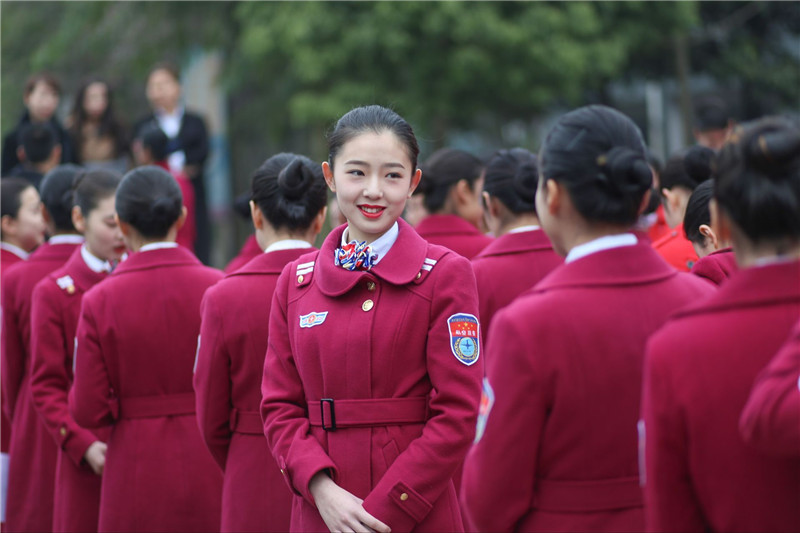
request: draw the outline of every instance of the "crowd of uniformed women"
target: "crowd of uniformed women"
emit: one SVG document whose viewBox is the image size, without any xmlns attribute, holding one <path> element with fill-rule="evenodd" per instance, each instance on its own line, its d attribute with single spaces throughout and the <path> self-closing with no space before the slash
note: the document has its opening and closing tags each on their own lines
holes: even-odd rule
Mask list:
<svg viewBox="0 0 800 533">
<path fill-rule="evenodd" d="M 204 266 L 189 248 L 176 243 L 187 221 L 186 189 L 168 165 L 142 165 L 122 174 L 113 169 L 57 165 L 36 184 L 19 176 L 2 179 L 2 357 L 4 530 L 25 531 L 799 531 L 800 515 L 800 129 L 786 118 L 768 117 L 735 126 L 723 121 L 713 144 L 709 127 L 698 132 L 701 142 L 671 157 L 662 169 L 646 149 L 641 132 L 630 118 L 607 106 L 578 107 L 558 119 L 539 147 L 502 149 L 484 160 L 459 149 L 441 149 L 423 161 L 412 126 L 394 111 L 378 106 L 357 107 L 340 117 L 327 136 L 329 157 L 321 164 L 294 153 L 273 154 L 252 174 L 249 207 L 255 235 L 226 273 Z M 330 193 L 340 220 L 315 249 L 328 214 Z"/>
</svg>

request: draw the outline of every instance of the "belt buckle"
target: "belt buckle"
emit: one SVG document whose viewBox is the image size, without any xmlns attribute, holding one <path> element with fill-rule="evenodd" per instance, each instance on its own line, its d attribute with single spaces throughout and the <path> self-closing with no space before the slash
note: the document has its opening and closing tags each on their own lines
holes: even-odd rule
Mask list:
<svg viewBox="0 0 800 533">
<path fill-rule="evenodd" d="M 334 399 L 329 398 L 325 398 L 320 400 L 321 420 L 321 425 L 323 430 L 328 431 L 336 431 L 337 427 L 336 422 L 334 404 Z M 325 422 L 325 410 L 324 406 L 327 402 L 330 407 L 330 425 L 326 427 Z"/>
</svg>

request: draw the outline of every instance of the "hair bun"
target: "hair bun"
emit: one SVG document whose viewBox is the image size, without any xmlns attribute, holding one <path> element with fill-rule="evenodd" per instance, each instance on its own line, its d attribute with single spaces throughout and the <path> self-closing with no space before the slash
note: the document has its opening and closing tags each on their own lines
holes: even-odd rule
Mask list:
<svg viewBox="0 0 800 533">
<path fill-rule="evenodd" d="M 302 160 L 296 157 L 285 167 L 280 172 L 277 179 L 278 185 L 283 197 L 289 200 L 296 200 L 302 197 L 311 182 L 314 178 L 313 172 L 303 164 Z"/>
<path fill-rule="evenodd" d="M 536 191 L 538 184 L 538 167 L 534 156 L 530 156 L 534 160 L 521 165 L 513 177 L 512 183 L 514 191 L 525 203 L 533 205 L 535 202 Z"/>
<path fill-rule="evenodd" d="M 771 179 L 783 179 L 788 175 L 786 168 L 800 164 L 800 130 L 794 127 L 786 127 L 778 130 L 764 132 L 751 138 L 744 152 L 747 164 L 755 168 Z"/>
<path fill-rule="evenodd" d="M 684 156 L 683 161 L 684 169 L 689 177 L 698 185 L 704 182 L 712 177 L 712 163 L 715 156 L 715 152 L 709 148 L 697 145 L 690 148 Z"/>
<path fill-rule="evenodd" d="M 600 168 L 600 172 L 597 177 L 600 182 L 607 186 L 611 190 L 623 195 L 642 192 L 648 190 L 652 183 L 652 171 L 647 162 L 644 153 L 640 153 L 628 147 L 622 146 L 616 146 L 604 155 L 599 156 L 597 162 Z"/>
<path fill-rule="evenodd" d="M 174 199 L 167 197 L 160 197 L 154 200 L 152 210 L 153 214 L 157 216 L 164 216 L 170 213 L 174 208 Z"/>
</svg>

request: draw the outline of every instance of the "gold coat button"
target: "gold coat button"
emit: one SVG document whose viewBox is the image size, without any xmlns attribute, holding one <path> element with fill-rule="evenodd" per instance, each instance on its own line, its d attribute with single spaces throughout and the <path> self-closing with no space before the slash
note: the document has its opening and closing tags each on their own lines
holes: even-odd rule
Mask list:
<svg viewBox="0 0 800 533">
<path fill-rule="evenodd" d="M 60 430 L 60 435 L 62 436 L 66 436 L 67 434 L 67 428 L 65 427 L 61 427 Z"/>
<path fill-rule="evenodd" d="M 299 275 L 297 278 L 297 282 L 300 283 L 302 283 L 304 279 L 304 277 L 303 275 Z"/>
<path fill-rule="evenodd" d="M 421 272 L 418 272 L 416 276 L 416 279 L 420 279 L 422 274 Z"/>
<path fill-rule="evenodd" d="M 75 293 L 75 289 L 74 285 L 71 285 L 67 287 L 67 291 L 69 294 L 73 294 Z"/>
<path fill-rule="evenodd" d="M 371 292 L 375 291 L 376 287 L 376 286 L 375 282 L 371 281 L 368 281 L 367 284 L 367 289 L 370 293 Z"/>
<path fill-rule="evenodd" d="M 370 311 L 374 306 L 374 302 L 370 299 L 365 300 L 362 305 L 362 310 L 366 312 Z"/>
<path fill-rule="evenodd" d="M 400 496 L 400 500 L 403 501 L 409 500 L 408 499 L 409 497 L 407 493 L 402 493 Z"/>
</svg>

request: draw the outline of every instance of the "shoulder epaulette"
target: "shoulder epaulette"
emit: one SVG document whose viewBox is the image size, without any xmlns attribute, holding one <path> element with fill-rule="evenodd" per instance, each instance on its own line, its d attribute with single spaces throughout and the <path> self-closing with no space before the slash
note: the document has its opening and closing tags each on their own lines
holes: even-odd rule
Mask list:
<svg viewBox="0 0 800 533">
<path fill-rule="evenodd" d="M 61 277 L 56 280 L 57 285 L 63 290 L 65 290 L 69 294 L 75 293 L 75 287 L 73 279 L 68 275 L 66 275 Z"/>
<path fill-rule="evenodd" d="M 297 264 L 296 273 L 296 286 L 298 287 L 307 285 L 311 280 L 313 273 L 315 261 L 308 262 Z"/>
</svg>

